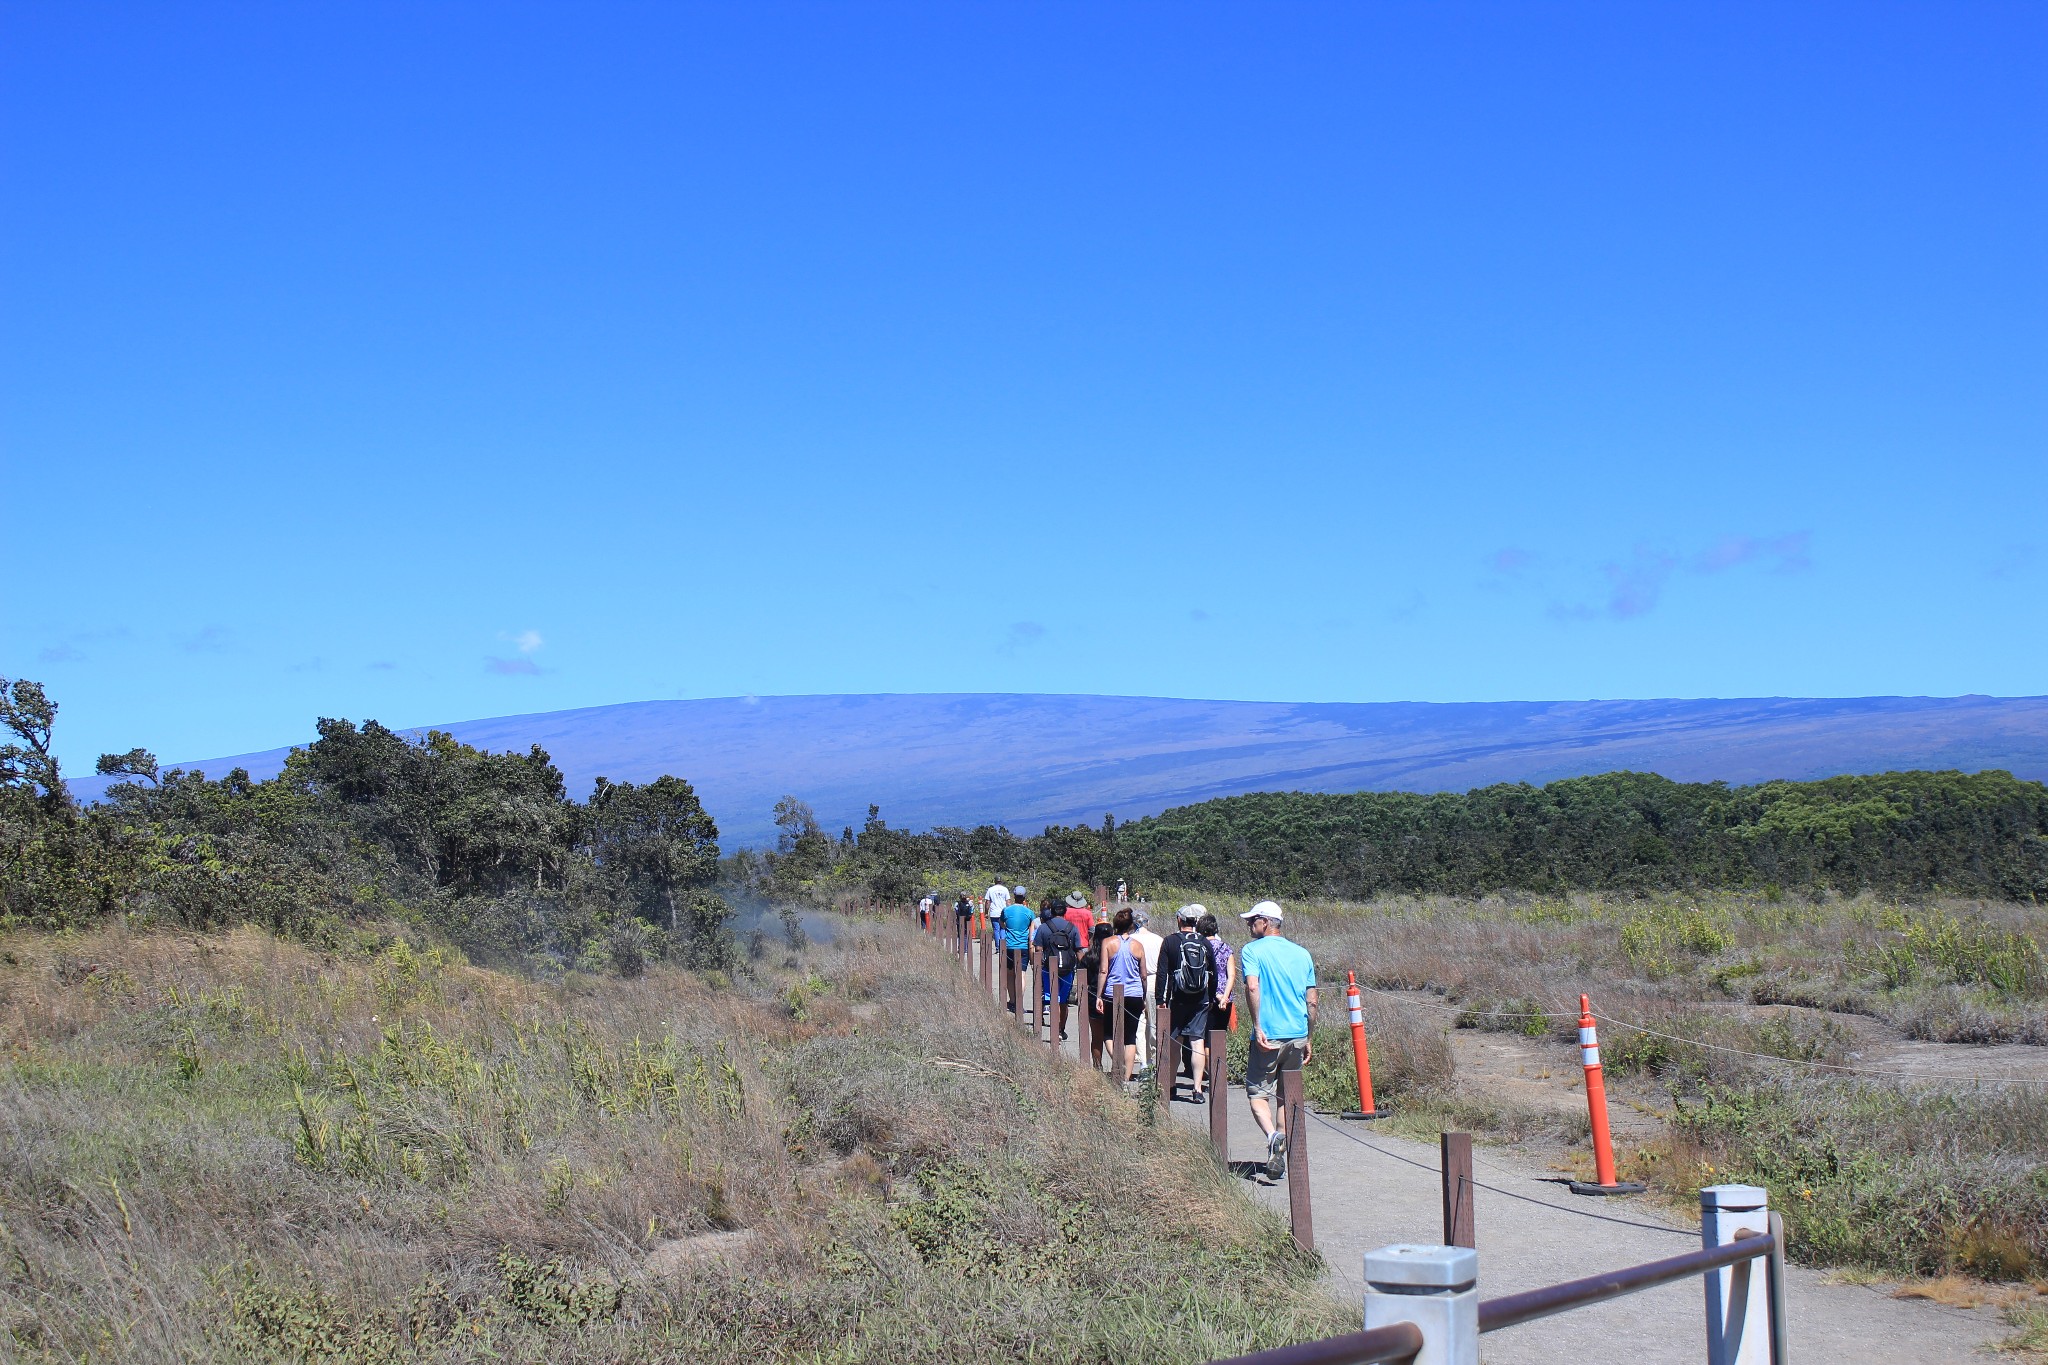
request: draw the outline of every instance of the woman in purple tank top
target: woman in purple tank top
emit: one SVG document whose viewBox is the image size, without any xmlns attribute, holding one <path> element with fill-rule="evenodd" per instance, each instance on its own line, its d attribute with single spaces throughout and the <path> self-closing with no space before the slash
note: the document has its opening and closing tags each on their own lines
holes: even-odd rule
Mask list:
<svg viewBox="0 0 2048 1365">
<path fill-rule="evenodd" d="M 1133 914 L 1127 907 L 1117 913 L 1113 926 L 1114 936 L 1103 948 L 1104 971 L 1102 993 L 1107 1021 L 1112 1029 L 1120 1029 L 1124 1056 L 1124 1082 L 1130 1083 L 1136 1067 L 1137 1052 L 1135 1045 L 1146 1008 L 1145 981 L 1149 968 L 1143 944 L 1135 935 Z"/>
</svg>

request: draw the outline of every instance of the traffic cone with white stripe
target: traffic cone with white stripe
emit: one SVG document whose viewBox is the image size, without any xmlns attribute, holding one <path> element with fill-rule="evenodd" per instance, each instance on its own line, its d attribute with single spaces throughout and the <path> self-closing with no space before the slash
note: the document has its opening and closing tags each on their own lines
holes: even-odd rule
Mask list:
<svg viewBox="0 0 2048 1365">
<path fill-rule="evenodd" d="M 1579 1040 L 1596 1168 L 1596 1182 L 1571 1181 L 1568 1186 L 1574 1194 L 1601 1196 L 1642 1192 L 1646 1188 L 1642 1183 L 1617 1181 L 1611 1145 L 1596 1024 L 1587 995 L 1582 994 Z"/>
<path fill-rule="evenodd" d="M 1377 1110 L 1372 1086 L 1368 1047 L 1363 1021 L 1361 993 L 1355 979 L 1355 972 L 1347 972 L 1346 1002 L 1349 1019 L 1360 1104 L 1360 1110 L 1342 1113 L 1342 1118 L 1349 1120 L 1370 1120 L 1383 1116 L 1384 1112 Z"/>
</svg>

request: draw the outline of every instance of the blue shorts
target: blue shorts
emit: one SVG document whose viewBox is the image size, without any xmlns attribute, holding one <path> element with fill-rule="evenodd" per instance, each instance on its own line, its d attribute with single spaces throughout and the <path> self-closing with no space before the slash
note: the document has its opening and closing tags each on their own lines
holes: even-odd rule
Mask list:
<svg viewBox="0 0 2048 1365">
<path fill-rule="evenodd" d="M 1075 975 L 1071 970 L 1061 974 L 1058 979 L 1059 983 L 1058 1002 L 1063 1005 L 1071 1004 Z M 1052 990 L 1050 968 L 1041 967 L 1041 995 L 1050 995 Z"/>
</svg>

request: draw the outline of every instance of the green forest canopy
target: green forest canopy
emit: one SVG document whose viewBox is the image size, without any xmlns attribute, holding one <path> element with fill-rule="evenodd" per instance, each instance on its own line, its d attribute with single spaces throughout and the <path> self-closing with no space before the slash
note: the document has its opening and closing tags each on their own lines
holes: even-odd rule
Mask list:
<svg viewBox="0 0 2048 1365">
<path fill-rule="evenodd" d="M 1239 893 L 1363 898 L 1380 893 L 1780 887 L 1936 891 L 2035 901 L 2048 891 L 2048 787 L 2000 772 L 1909 772 L 1733 787 L 1622 773 L 1452 793 L 1263 793 L 1212 800 L 1122 824 L 1055 826 L 1027 839 L 993 825 L 914 832 L 889 827 L 873 806 L 863 827 L 830 837 L 797 796 L 777 803 L 778 849 L 720 859 L 717 828 L 687 781 L 668 775 L 643 785 L 598 780 L 588 802 L 573 801 L 545 751 L 488 754 L 435 731 L 412 740 L 375 723 L 321 719 L 316 742 L 294 751 L 276 779 L 163 771 L 145 750 L 101 756 L 99 772 L 124 779 L 91 807 L 73 802 L 50 744 L 57 709 L 33 681 L 0 682 L 0 881 L 0 923 L 64 926 L 115 915 L 194 928 L 248 920 L 313 938 L 353 922 L 391 919 L 428 925 L 475 952 L 633 969 L 650 954 L 708 966 L 735 961 L 728 895 L 760 893 L 780 900 L 909 899 L 921 889 L 997 875 L 1042 887 L 1130 881 Z"/>
<path fill-rule="evenodd" d="M 1235 892 L 1361 898 L 1384 892 L 1478 894 L 1511 888 L 1541 891 L 1692 887 L 1935 890 L 2025 900 L 2048 894 L 2048 787 L 2001 772 L 1949 772 L 1892 773 L 1734 787 L 1721 783 L 1677 783 L 1652 774 L 1613 773 L 1544 784 L 1503 784 L 1461 793 L 1261 793 L 1215 799 L 1120 825 L 1052 827 L 1028 839 L 991 826 L 916 834 L 887 827 L 873 810 L 863 830 L 831 841 L 784 818 L 782 848 L 768 859 L 770 874 L 787 889 L 866 885 L 876 895 L 898 895 L 950 872 L 985 871 L 1047 884 L 1088 884 L 1118 880 Z"/>
<path fill-rule="evenodd" d="M 260 783 L 238 768 L 219 779 L 159 767 L 144 749 L 101 756 L 98 772 L 120 778 L 101 803 L 82 807 L 72 799 L 49 743 L 57 711 L 35 682 L 0 680 L 0 724 L 14 741 L 0 747 L 0 922 L 59 927 L 112 916 L 196 928 L 248 921 L 315 939 L 367 919 L 423 924 L 484 957 L 530 957 L 634 971 L 651 954 L 707 966 L 727 964 L 734 952 L 727 903 L 713 890 L 720 873 L 718 830 L 687 782 L 669 775 L 641 785 L 598 780 L 588 802 L 574 802 L 546 752 L 488 754 L 435 731 L 411 740 L 373 721 L 319 720 L 317 741 L 291 753 L 280 776 Z"/>
</svg>

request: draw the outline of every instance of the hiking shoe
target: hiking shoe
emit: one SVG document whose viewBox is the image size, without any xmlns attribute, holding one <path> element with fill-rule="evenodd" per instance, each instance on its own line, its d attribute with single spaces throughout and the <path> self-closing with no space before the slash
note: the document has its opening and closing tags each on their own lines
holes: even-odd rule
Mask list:
<svg viewBox="0 0 2048 1365">
<path fill-rule="evenodd" d="M 1192 1092 L 1189 1098 L 1189 1102 L 1198 1105 L 1206 1104 L 1206 1096 L 1204 1092 L 1199 1090 Z"/>
<path fill-rule="evenodd" d="M 1059 1041 L 1063 1042 L 1068 1040 L 1068 1035 L 1066 1031 L 1062 1030 L 1059 1034 Z"/>
<path fill-rule="evenodd" d="M 1268 1178 L 1277 1181 L 1285 1176 L 1287 1161 L 1286 1155 L 1287 1141 L 1285 1133 L 1276 1130 L 1268 1138 L 1268 1157 L 1264 1168 Z"/>
</svg>

